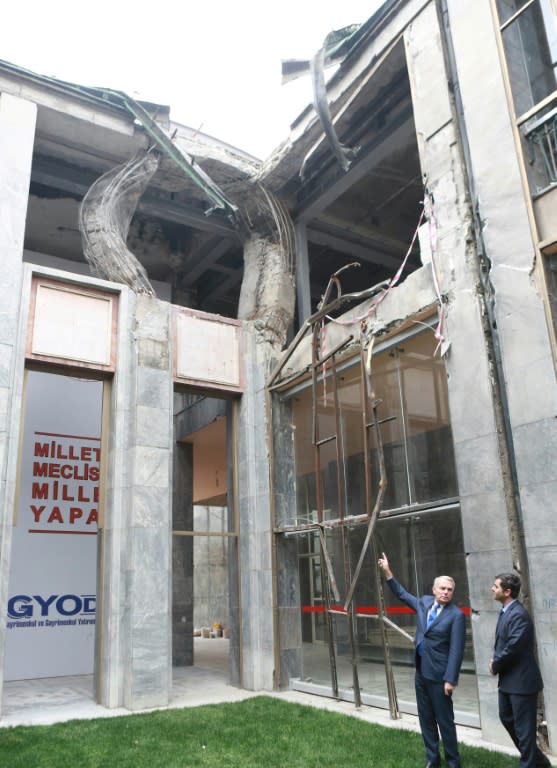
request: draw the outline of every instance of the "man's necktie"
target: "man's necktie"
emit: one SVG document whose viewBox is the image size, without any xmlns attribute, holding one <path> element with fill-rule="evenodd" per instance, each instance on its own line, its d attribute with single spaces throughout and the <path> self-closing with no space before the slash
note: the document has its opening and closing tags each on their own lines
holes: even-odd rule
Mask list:
<svg viewBox="0 0 557 768">
<path fill-rule="evenodd" d="M 428 629 L 437 616 L 439 609 L 439 605 L 435 602 L 431 610 L 427 619 L 427 627 Z"/>
<path fill-rule="evenodd" d="M 430 626 L 435 619 L 439 611 L 440 607 L 437 603 L 434 603 L 427 617 L 426 624 L 426 632 Z M 423 655 L 423 639 L 416 647 L 418 655 L 421 656 Z"/>
</svg>

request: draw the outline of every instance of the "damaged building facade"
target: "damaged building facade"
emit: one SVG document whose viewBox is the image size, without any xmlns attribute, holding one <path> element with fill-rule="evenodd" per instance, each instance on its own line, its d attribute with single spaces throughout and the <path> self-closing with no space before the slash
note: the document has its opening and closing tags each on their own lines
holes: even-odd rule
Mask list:
<svg viewBox="0 0 557 768">
<path fill-rule="evenodd" d="M 497 717 L 496 681 L 488 672 L 497 614 L 490 588 L 496 572 L 517 569 L 536 628 L 537 650 L 545 686 L 540 702 L 540 739 L 555 752 L 556 735 L 557 548 L 553 495 L 556 489 L 555 258 L 557 251 L 555 17 L 551 1 L 388 0 L 370 19 L 325 45 L 310 66 L 315 102 L 297 117 L 285 142 L 264 162 L 173 122 L 167 107 L 136 102 L 123 93 L 62 83 L 2 62 L 0 69 L 1 278 L 0 409 L 0 598 L 7 619 L 0 629 L 3 681 L 92 673 L 95 701 L 106 707 L 165 707 L 171 700 L 173 670 L 194 664 L 193 630 L 217 623 L 229 634 L 229 679 L 253 691 L 289 687 L 399 712 L 415 712 L 411 665 L 413 619 L 380 586 L 375 553 L 386 550 L 396 574 L 411 590 L 428 590 L 434 575 L 448 571 L 457 581 L 455 598 L 467 617 L 467 645 L 455 706 L 458 722 L 479 728 L 486 740 L 509 744 Z M 338 63 L 324 94 L 322 64 Z"/>
</svg>

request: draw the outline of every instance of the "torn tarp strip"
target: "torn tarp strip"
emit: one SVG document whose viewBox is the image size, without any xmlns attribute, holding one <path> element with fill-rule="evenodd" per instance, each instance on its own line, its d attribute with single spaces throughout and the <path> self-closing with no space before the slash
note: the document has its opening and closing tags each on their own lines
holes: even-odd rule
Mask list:
<svg viewBox="0 0 557 768">
<path fill-rule="evenodd" d="M 347 43 L 353 38 L 355 34 L 363 26 L 360 24 L 355 24 L 330 32 L 325 39 L 323 46 L 324 52 L 324 66 L 328 66 L 333 64 L 341 58 L 345 54 L 348 47 Z M 282 71 L 282 84 L 286 83 L 308 73 L 310 70 L 311 61 L 308 59 L 290 59 L 281 61 Z"/>
</svg>

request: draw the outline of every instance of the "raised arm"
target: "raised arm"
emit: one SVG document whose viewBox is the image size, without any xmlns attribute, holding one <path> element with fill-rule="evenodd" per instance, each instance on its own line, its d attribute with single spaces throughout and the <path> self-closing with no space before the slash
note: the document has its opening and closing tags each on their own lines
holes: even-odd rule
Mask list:
<svg viewBox="0 0 557 768">
<path fill-rule="evenodd" d="M 401 600 L 408 605 L 417 612 L 418 598 L 410 593 L 396 580 L 390 567 L 388 559 L 384 551 L 378 561 L 378 565 L 385 577 L 390 590 Z"/>
</svg>

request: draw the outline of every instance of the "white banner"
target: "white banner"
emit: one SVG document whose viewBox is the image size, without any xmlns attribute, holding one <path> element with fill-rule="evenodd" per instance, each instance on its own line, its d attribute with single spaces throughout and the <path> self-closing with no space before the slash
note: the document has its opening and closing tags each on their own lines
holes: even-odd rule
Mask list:
<svg viewBox="0 0 557 768">
<path fill-rule="evenodd" d="M 13 536 L 8 607 L 5 679 L 10 680 L 92 673 L 94 665 L 98 499 L 99 489 L 102 382 L 78 379 L 30 370 L 27 375 L 24 435 L 20 460 L 19 498 Z"/>
</svg>

